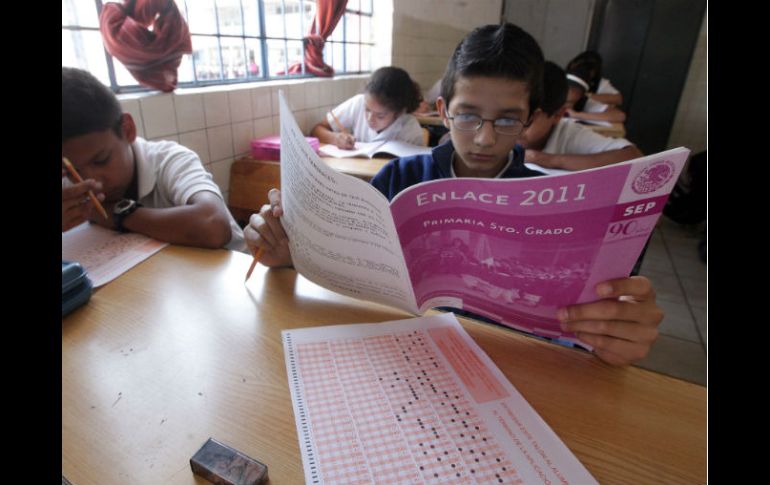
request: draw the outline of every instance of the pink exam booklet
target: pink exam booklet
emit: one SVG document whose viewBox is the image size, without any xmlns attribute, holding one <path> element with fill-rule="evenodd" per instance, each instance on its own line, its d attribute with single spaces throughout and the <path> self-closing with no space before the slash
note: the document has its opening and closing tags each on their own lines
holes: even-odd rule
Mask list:
<svg viewBox="0 0 770 485">
<path fill-rule="evenodd" d="M 513 328 L 546 337 L 578 342 L 573 334 L 561 331 L 555 311 L 566 305 L 596 301 L 595 286 L 601 281 L 628 276 L 648 239 L 690 152 L 683 147 L 613 165 L 560 175 L 518 179 L 451 178 L 420 183 L 402 191 L 390 202 L 372 185 L 329 168 L 306 143 L 283 97 L 279 95 L 281 114 L 281 178 L 284 227 L 288 235 L 295 268 L 310 281 L 343 294 L 395 306 L 418 315 L 432 307 L 444 306 L 467 310 Z"/>
</svg>

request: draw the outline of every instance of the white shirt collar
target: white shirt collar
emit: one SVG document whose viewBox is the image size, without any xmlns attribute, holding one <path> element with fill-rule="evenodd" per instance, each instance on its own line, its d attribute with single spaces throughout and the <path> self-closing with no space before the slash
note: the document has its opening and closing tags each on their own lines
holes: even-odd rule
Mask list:
<svg viewBox="0 0 770 485">
<path fill-rule="evenodd" d="M 503 173 L 509 168 L 513 161 L 514 150 L 510 150 L 508 157 L 508 163 L 492 178 L 500 178 Z M 453 152 L 450 161 L 450 174 L 452 178 L 458 178 L 455 172 L 454 167 L 454 159 L 457 152 Z"/>
</svg>

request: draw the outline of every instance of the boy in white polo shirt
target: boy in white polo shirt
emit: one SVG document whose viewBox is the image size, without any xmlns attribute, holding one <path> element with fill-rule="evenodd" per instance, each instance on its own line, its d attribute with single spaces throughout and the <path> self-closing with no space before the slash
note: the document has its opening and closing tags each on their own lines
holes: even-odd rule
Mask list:
<svg viewBox="0 0 770 485">
<path fill-rule="evenodd" d="M 525 163 L 529 168 L 552 174 L 598 167 L 641 157 L 641 151 L 629 141 L 623 138 L 612 138 L 601 135 L 586 126 L 563 117 L 566 110 L 567 84 L 565 72 L 556 64 L 546 60 L 544 68 L 544 99 L 539 109 L 534 113 L 531 124 L 525 129 L 519 142 L 525 149 Z"/>
<path fill-rule="evenodd" d="M 173 244 L 244 251 L 245 245 L 242 231 L 228 211 L 220 190 L 193 151 L 172 141 L 147 141 L 137 136 L 135 124 L 130 114 L 123 112 L 115 95 L 90 73 L 79 69 L 62 67 L 62 156 L 70 160 L 85 181 L 62 186 L 62 232 L 87 221 L 123 232 L 136 232 Z M 106 219 L 93 209 L 87 190 L 93 190 L 102 202 L 110 218 Z"/>
</svg>

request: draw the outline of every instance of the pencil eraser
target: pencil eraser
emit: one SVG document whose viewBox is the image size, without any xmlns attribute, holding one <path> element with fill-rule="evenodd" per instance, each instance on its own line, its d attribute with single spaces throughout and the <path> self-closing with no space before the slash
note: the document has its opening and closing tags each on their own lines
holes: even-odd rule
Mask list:
<svg viewBox="0 0 770 485">
<path fill-rule="evenodd" d="M 213 439 L 209 438 L 190 460 L 191 468 L 194 473 L 216 485 L 257 485 L 266 483 L 268 479 L 268 471 L 266 465 L 236 450 Z"/>
</svg>

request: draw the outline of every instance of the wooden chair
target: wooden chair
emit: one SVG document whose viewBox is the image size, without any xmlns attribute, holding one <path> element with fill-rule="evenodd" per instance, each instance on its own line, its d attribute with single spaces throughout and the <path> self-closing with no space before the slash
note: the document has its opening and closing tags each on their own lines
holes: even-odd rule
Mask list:
<svg viewBox="0 0 770 485">
<path fill-rule="evenodd" d="M 250 157 L 245 157 L 235 161 L 231 167 L 229 191 L 229 202 L 228 207 L 236 220 L 242 227 L 246 224 L 251 214 L 259 211 L 262 206 L 269 203 L 267 196 L 268 191 L 272 188 L 280 188 L 280 163 L 276 161 L 257 161 Z"/>
</svg>

